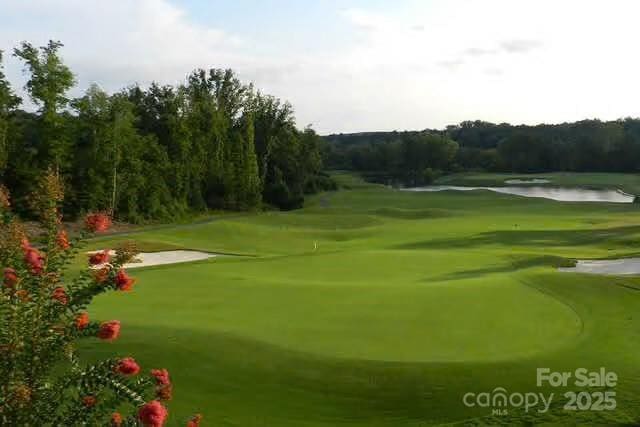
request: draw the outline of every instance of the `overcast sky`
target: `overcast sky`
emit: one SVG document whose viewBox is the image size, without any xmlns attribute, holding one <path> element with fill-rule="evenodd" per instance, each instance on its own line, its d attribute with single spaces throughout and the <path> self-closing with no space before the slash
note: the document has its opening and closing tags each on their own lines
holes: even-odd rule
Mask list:
<svg viewBox="0 0 640 427">
<path fill-rule="evenodd" d="M 292 102 L 300 126 L 311 124 L 319 133 L 436 128 L 471 119 L 518 123 L 563 122 L 589 118 L 613 119 L 640 115 L 640 24 L 640 0 L 537 0 L 360 0 L 189 0 L 0 0 L 0 49 L 5 50 L 5 70 L 15 87 L 21 88 L 25 81 L 20 64 L 8 54 L 22 39 L 41 46 L 51 38 L 64 42 L 63 58 L 77 76 L 78 85 L 72 95 L 81 94 L 92 81 L 111 92 L 136 82 L 145 85 L 154 80 L 175 85 L 196 67 L 234 68 L 243 80 L 250 81 L 266 92 Z"/>
</svg>

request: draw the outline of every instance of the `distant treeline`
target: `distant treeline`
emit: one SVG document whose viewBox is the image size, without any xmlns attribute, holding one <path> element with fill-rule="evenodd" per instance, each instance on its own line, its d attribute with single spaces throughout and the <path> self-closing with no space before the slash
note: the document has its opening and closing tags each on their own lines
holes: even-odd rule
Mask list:
<svg viewBox="0 0 640 427">
<path fill-rule="evenodd" d="M 328 143 L 324 153 L 327 166 L 333 169 L 343 169 L 361 172 L 367 179 L 390 184 L 399 182 L 406 185 L 417 185 L 428 184 L 440 174 L 453 169 L 459 148 L 458 144 L 452 140 L 447 135 L 434 132 L 426 131 L 422 132 L 402 132 L 350 134 L 334 135 L 325 137 Z"/>
<path fill-rule="evenodd" d="M 322 171 L 321 138 L 311 129 L 297 130 L 291 105 L 257 91 L 250 85 L 242 84 L 231 70 L 194 70 L 184 83 L 177 86 L 163 86 L 155 83 L 145 89 L 135 85 L 109 95 L 94 84 L 79 99 L 68 99 L 66 93 L 74 84 L 74 76 L 59 55 L 60 43 L 51 41 L 47 46 L 38 48 L 24 42 L 12 53 L 24 62 L 28 80 L 25 89 L 38 108 L 37 113 L 20 110 L 21 100 L 14 93 L 2 72 L 0 51 L 0 178 L 18 200 L 30 194 L 43 171 L 53 167 L 65 181 L 65 213 L 72 216 L 88 210 L 113 210 L 118 218 L 136 222 L 151 219 L 171 219 L 186 213 L 213 208 L 242 210 L 256 208 L 265 203 L 285 210 L 301 207 L 305 194 L 336 186 Z"/>
<path fill-rule="evenodd" d="M 386 176 L 410 185 L 416 184 L 415 177 L 423 175 L 423 184 L 438 174 L 454 171 L 469 170 L 527 173 L 557 171 L 598 172 L 640 172 L 640 119 L 627 119 L 605 122 L 597 120 L 587 120 L 571 123 L 532 126 L 488 123 L 481 121 L 469 121 L 441 130 L 428 130 L 416 132 L 382 132 L 330 135 L 325 138 L 329 143 L 325 154 L 327 166 L 334 168 L 356 170 L 376 176 Z"/>
</svg>

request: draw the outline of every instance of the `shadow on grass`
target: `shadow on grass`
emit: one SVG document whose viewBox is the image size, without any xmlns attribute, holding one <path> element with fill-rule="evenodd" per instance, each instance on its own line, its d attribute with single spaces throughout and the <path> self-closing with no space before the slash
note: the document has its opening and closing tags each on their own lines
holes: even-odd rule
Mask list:
<svg viewBox="0 0 640 427">
<path fill-rule="evenodd" d="M 289 349 L 229 333 L 165 327 L 149 327 L 130 325 L 118 341 L 106 345 L 96 340 L 84 341 L 80 349 L 82 356 L 92 361 L 109 357 L 133 354 L 144 367 L 164 367 L 168 369 L 178 390 L 169 407 L 173 421 L 184 419 L 195 410 L 202 411 L 211 423 L 230 421 L 235 425 L 254 425 L 255 417 L 264 420 L 259 425 L 299 426 L 298 419 L 308 419 L 311 425 L 343 425 L 365 426 L 374 418 L 379 426 L 416 425 L 429 419 L 450 419 L 453 409 L 460 411 L 460 395 L 467 390 L 481 390 L 494 381 L 512 386 L 517 389 L 525 387 L 532 367 L 525 362 L 477 363 L 410 363 L 328 358 Z M 458 416 L 463 418 L 477 415 L 472 409 Z M 498 374 L 494 366 L 501 366 Z"/>
<path fill-rule="evenodd" d="M 395 246 L 393 249 L 409 250 L 414 249 L 436 249 L 459 248 L 468 248 L 476 246 L 495 244 L 509 246 L 526 246 L 551 247 L 589 245 L 605 241 L 626 246 L 640 245 L 637 240 L 630 237 L 634 234 L 640 233 L 640 225 L 609 228 L 574 230 L 503 230 L 481 233 L 474 236 L 450 239 L 428 240 L 412 242 Z"/>
<path fill-rule="evenodd" d="M 476 278 L 483 275 L 498 273 L 514 272 L 518 270 L 529 268 L 546 266 L 555 268 L 562 267 L 569 267 L 575 265 L 574 261 L 562 257 L 546 255 L 540 256 L 533 255 L 531 256 L 523 256 L 513 257 L 503 264 L 490 266 L 489 267 L 460 271 L 436 277 L 435 280 L 444 281 Z M 435 278 L 429 278 L 429 281 L 433 281 Z"/>
<path fill-rule="evenodd" d="M 375 215 L 388 218 L 410 220 L 414 220 L 449 217 L 452 213 L 444 209 L 406 209 L 391 207 L 384 207 L 371 210 L 369 212 Z"/>
</svg>

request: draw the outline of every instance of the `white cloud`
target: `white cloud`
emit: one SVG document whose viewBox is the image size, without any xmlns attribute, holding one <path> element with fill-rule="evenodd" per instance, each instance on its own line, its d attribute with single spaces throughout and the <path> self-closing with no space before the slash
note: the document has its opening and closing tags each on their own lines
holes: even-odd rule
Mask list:
<svg viewBox="0 0 640 427">
<path fill-rule="evenodd" d="M 368 32 L 368 37 L 348 53 L 344 63 L 360 70 L 370 84 L 358 102 L 388 105 L 378 114 L 371 112 L 360 129 L 424 128 L 444 125 L 467 119 L 534 123 L 575 120 L 591 117 L 610 119 L 628 115 L 640 116 L 640 89 L 631 76 L 640 74 L 640 60 L 633 54 L 640 29 L 633 21 L 640 11 L 640 4 L 633 1 L 608 2 L 595 0 L 559 2 L 548 0 L 514 2 L 507 0 L 466 1 L 462 0 L 435 1 L 431 2 L 414 1 L 409 8 L 386 16 L 385 25 Z M 424 30 L 418 33 L 403 30 L 419 24 Z M 394 87 L 381 97 L 380 85 Z M 368 14 L 360 10 L 360 20 Z"/>
<path fill-rule="evenodd" d="M 41 45 L 51 38 L 64 41 L 63 56 L 78 77 L 78 93 L 94 81 L 111 91 L 135 82 L 146 83 L 152 80 L 173 84 L 180 81 L 194 68 L 230 67 L 260 88 L 293 103 L 301 126 L 311 122 L 322 132 L 439 127 L 467 119 L 520 122 L 563 121 L 597 116 L 606 119 L 629 115 L 640 116 L 640 89 L 635 80 L 640 71 L 640 61 L 634 53 L 640 30 L 633 19 L 640 13 L 640 4 L 633 0 L 621 0 L 615 3 L 595 0 L 538 1 L 484 0 L 401 0 L 381 7 L 335 9 L 330 17 L 347 27 L 345 40 L 304 51 L 289 49 L 285 42 L 269 39 L 268 33 L 287 31 L 280 23 L 261 22 L 259 17 L 247 17 L 266 26 L 257 37 L 237 31 L 223 31 L 214 25 L 198 24 L 180 7 L 166 0 L 0 0 L 0 48 L 9 51 L 23 39 Z M 17 61 L 8 57 L 6 71 L 15 83 L 23 81 Z M 291 33 L 297 39 L 322 40 L 318 33 Z"/>
<path fill-rule="evenodd" d="M 363 9 L 355 8 L 349 8 L 342 10 L 342 16 L 360 30 L 369 31 L 382 31 L 390 27 L 391 24 L 387 18 L 383 15 L 374 13 Z"/>
<path fill-rule="evenodd" d="M 540 47 L 542 46 L 542 42 L 535 40 L 531 40 L 516 39 L 510 40 L 503 41 L 500 45 L 503 50 L 508 53 L 525 53 Z"/>
<path fill-rule="evenodd" d="M 497 50 L 493 49 L 480 48 L 474 47 L 470 47 L 472 48 L 467 48 L 464 52 L 464 54 L 473 56 L 477 56 L 490 55 L 497 53 Z"/>
<path fill-rule="evenodd" d="M 12 28 L 0 29 L 1 38 L 7 45 L 2 47 L 9 50 L 21 40 L 27 40 L 39 45 L 44 44 L 49 38 L 61 40 L 65 45 L 63 55 L 78 77 L 80 84 L 90 81 L 97 81 L 107 88 L 114 89 L 136 82 L 146 83 L 154 79 L 171 82 L 181 79 L 192 69 L 198 66 L 222 66 L 226 63 L 238 61 L 242 43 L 238 37 L 217 30 L 194 25 L 182 10 L 162 0 L 112 0 L 108 2 L 97 0 L 77 0 L 49 1 L 23 1 L 9 4 L 9 13 L 20 17 L 19 22 L 26 27 L 17 32 Z"/>
</svg>

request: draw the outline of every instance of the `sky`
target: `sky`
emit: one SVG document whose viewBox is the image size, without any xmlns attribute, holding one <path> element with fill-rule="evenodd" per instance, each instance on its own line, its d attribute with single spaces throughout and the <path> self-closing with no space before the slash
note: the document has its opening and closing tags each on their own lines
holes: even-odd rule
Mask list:
<svg viewBox="0 0 640 427">
<path fill-rule="evenodd" d="M 93 82 L 111 93 L 131 84 L 179 84 L 195 68 L 233 68 L 244 82 L 253 82 L 258 89 L 292 103 L 300 128 L 310 124 L 321 134 L 347 132 L 440 128 L 466 120 L 536 124 L 596 118 L 607 120 L 640 115 L 640 55 L 638 50 L 640 1 L 631 0 L 297 0 L 0 0 L 0 50 L 5 51 L 5 73 L 21 95 L 26 78 L 21 64 L 9 54 L 23 39 L 39 46 L 51 39 L 63 41 L 62 56 L 76 76 L 77 84 L 70 94 L 78 97 Z"/>
</svg>

